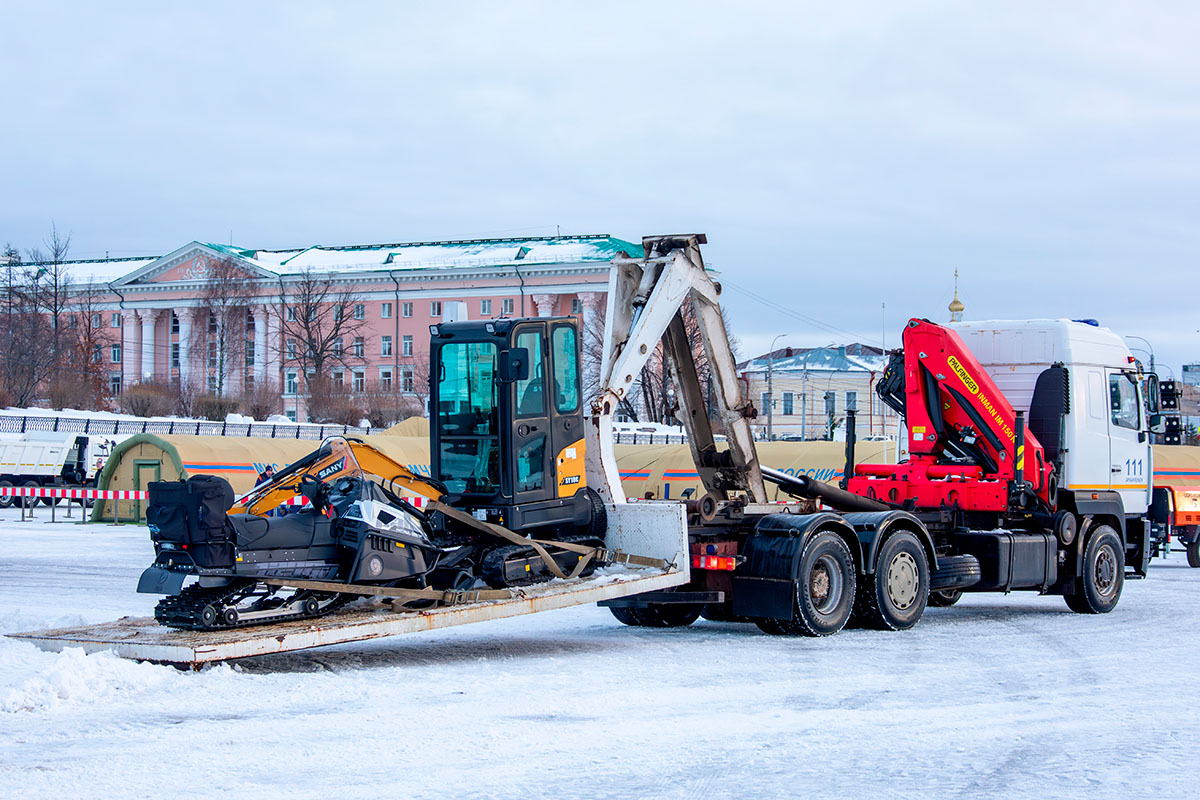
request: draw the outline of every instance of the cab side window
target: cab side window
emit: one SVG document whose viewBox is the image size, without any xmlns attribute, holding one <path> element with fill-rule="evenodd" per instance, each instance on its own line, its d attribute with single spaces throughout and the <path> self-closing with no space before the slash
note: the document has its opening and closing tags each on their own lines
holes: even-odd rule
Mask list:
<svg viewBox="0 0 1200 800">
<path fill-rule="evenodd" d="M 1140 430 L 1140 413 L 1136 385 L 1128 375 L 1121 373 L 1114 373 L 1109 376 L 1109 386 L 1111 419 L 1113 425 L 1134 430 Z"/>
<path fill-rule="evenodd" d="M 516 337 L 515 347 L 528 349 L 529 355 L 529 378 L 516 382 L 517 416 L 545 416 L 545 381 L 543 355 L 543 336 L 541 330 L 532 329 L 519 332 Z"/>
<path fill-rule="evenodd" d="M 554 394 L 556 411 L 561 414 L 575 413 L 579 406 L 579 387 L 578 364 L 576 354 L 576 336 L 575 329 L 566 325 L 555 326 L 552 335 L 552 342 L 554 377 Z"/>
</svg>

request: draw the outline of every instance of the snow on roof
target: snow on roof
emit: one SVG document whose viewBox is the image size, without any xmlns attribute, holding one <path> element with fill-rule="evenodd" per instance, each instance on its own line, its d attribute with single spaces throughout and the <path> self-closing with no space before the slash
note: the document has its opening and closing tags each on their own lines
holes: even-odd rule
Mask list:
<svg viewBox="0 0 1200 800">
<path fill-rule="evenodd" d="M 316 271 L 349 270 L 412 270 L 480 266 L 601 262 L 607 262 L 622 252 L 634 257 L 643 256 L 643 246 L 604 234 L 544 237 L 333 246 L 316 245 L 304 248 L 283 250 L 257 250 L 210 242 L 197 242 L 202 246 L 282 275 L 297 274 L 309 269 Z M 64 262 L 77 282 L 112 282 L 155 263 L 164 255 L 125 258 L 70 260 Z"/>
<path fill-rule="evenodd" d="M 791 356 L 776 356 L 770 359 L 772 372 L 801 371 L 860 372 L 880 372 L 885 368 L 888 360 L 887 356 L 866 352 L 859 354 L 848 354 L 846 346 L 831 346 L 793 351 Z M 755 372 L 765 372 L 768 364 L 768 355 L 763 355 L 741 365 L 742 371 Z"/>
<path fill-rule="evenodd" d="M 547 264 L 609 261 L 622 251 L 634 256 L 642 255 L 641 246 L 606 235 L 535 238 L 426 242 L 347 246 L 313 246 L 301 249 L 270 251 L 241 251 L 252 255 L 240 255 L 266 269 L 282 274 L 294 274 L 310 269 L 354 268 L 367 270 L 416 269 L 523 264 Z"/>
</svg>

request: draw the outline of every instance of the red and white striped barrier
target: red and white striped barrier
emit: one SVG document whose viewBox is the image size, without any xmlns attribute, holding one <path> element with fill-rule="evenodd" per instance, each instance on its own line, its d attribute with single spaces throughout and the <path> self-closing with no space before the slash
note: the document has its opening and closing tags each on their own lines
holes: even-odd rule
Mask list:
<svg viewBox="0 0 1200 800">
<path fill-rule="evenodd" d="M 143 500 L 147 499 L 147 491 L 121 490 L 106 490 L 38 487 L 0 487 L 0 496 L 84 500 Z"/>
</svg>

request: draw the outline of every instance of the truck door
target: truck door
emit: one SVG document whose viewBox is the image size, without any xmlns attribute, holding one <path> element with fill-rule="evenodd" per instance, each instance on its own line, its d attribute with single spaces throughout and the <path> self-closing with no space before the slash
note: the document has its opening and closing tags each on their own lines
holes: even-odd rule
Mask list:
<svg viewBox="0 0 1200 800">
<path fill-rule="evenodd" d="M 1102 368 L 1080 366 L 1071 375 L 1072 397 L 1071 411 L 1067 417 L 1067 453 L 1065 458 L 1063 482 L 1068 489 L 1075 491 L 1108 490 L 1111 485 L 1110 463 L 1109 402 L 1105 373 Z"/>
<path fill-rule="evenodd" d="M 529 354 L 529 373 L 527 378 L 513 382 L 513 447 L 509 457 L 514 459 L 513 484 L 513 499 L 516 504 L 541 501 L 555 496 L 551 468 L 551 429 L 548 408 L 549 400 L 548 381 L 550 376 L 545 322 L 528 322 L 517 325 L 512 334 L 512 347 L 526 349 Z"/>
<path fill-rule="evenodd" d="M 1109 396 L 1110 476 L 1111 488 L 1119 492 L 1127 514 L 1143 514 L 1147 508 L 1146 488 L 1148 471 L 1150 467 L 1148 437 L 1143 435 L 1142 403 L 1138 386 L 1134 375 L 1116 370 L 1106 370 Z"/>
</svg>

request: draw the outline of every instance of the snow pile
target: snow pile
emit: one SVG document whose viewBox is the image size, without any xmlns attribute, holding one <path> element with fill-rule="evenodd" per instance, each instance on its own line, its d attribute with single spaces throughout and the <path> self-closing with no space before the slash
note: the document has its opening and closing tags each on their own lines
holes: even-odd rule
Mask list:
<svg viewBox="0 0 1200 800">
<path fill-rule="evenodd" d="M 172 678 L 176 671 L 172 668 L 125 660 L 107 652 L 100 653 L 89 656 L 80 648 L 67 648 L 54 659 L 50 665 L 17 686 L 8 689 L 0 699 L 0 712 L 10 713 L 51 709 L 67 704 L 96 702 L 119 694 L 153 688 Z M 11 651 L 5 647 L 5 656 L 0 663 L 11 661 Z"/>
</svg>

